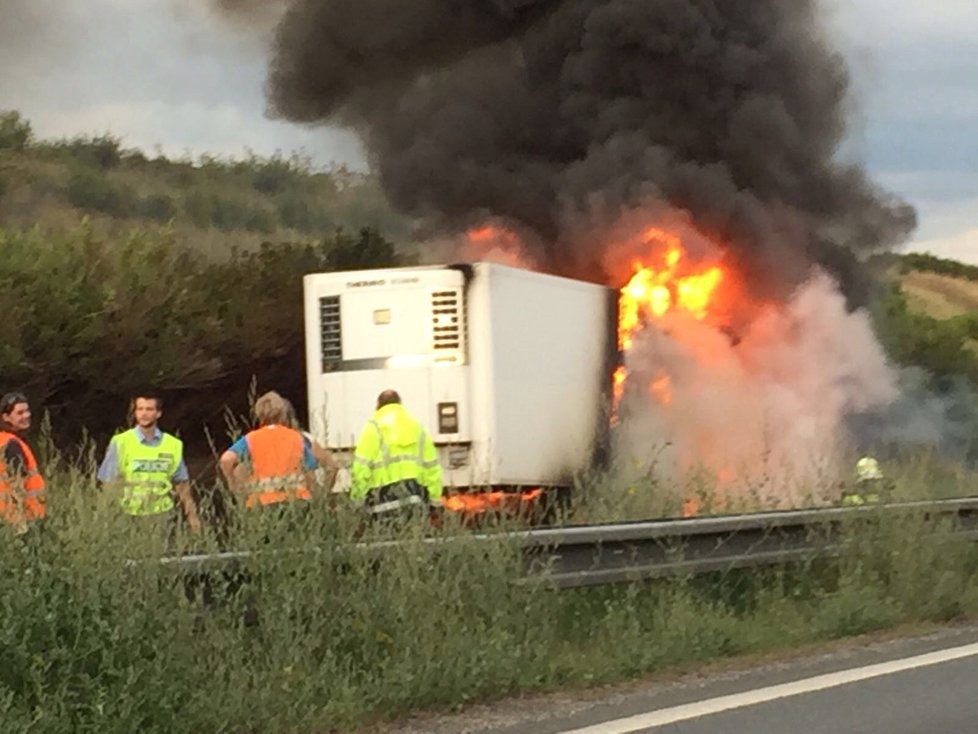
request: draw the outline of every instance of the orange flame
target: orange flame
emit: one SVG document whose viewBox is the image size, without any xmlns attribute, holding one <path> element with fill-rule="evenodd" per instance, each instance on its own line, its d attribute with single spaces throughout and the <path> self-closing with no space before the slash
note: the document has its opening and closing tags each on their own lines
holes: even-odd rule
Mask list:
<svg viewBox="0 0 978 734">
<path fill-rule="evenodd" d="M 719 266 L 713 265 L 698 269 L 686 264 L 686 253 L 679 236 L 658 228 L 651 228 L 644 233 L 645 240 L 653 250 L 647 258 L 637 259 L 632 263 L 633 275 L 620 292 L 618 327 L 618 340 L 620 349 L 625 352 L 632 348 L 636 334 L 651 320 L 660 319 L 672 311 L 682 311 L 699 320 L 707 318 L 725 274 Z M 663 406 L 672 403 L 672 384 L 669 375 L 662 375 L 651 381 L 647 389 L 652 397 Z M 628 376 L 625 367 L 619 367 L 613 375 L 613 402 L 612 425 L 618 423 L 618 410 Z"/>
<path fill-rule="evenodd" d="M 474 260 L 487 260 L 517 267 L 532 267 L 532 263 L 526 253 L 519 235 L 514 231 L 502 226 L 488 224 L 467 230 L 462 252 L 463 257 Z"/>
<path fill-rule="evenodd" d="M 624 393 L 624 388 L 627 375 L 627 369 L 623 366 L 619 366 L 615 371 L 613 375 L 613 380 L 612 387 L 613 391 L 612 414 L 611 422 L 613 426 L 618 423 L 618 408 Z"/>
<path fill-rule="evenodd" d="M 481 227 L 472 229 L 468 231 L 467 235 L 471 241 L 479 243 L 487 242 L 498 239 L 508 239 L 513 236 L 510 232 L 490 225 L 486 225 Z"/>
<path fill-rule="evenodd" d="M 442 498 L 442 506 L 447 510 L 469 516 L 477 515 L 492 511 L 512 511 L 529 505 L 536 501 L 544 492 L 540 487 L 526 492 L 520 493 L 497 491 L 452 494 Z"/>
<path fill-rule="evenodd" d="M 621 291 L 619 318 L 619 345 L 625 351 L 631 348 L 635 334 L 648 318 L 660 318 L 673 310 L 685 311 L 697 319 L 704 319 L 718 288 L 723 280 L 724 274 L 719 266 L 711 266 L 699 272 L 680 274 L 680 267 L 686 254 L 679 237 L 654 227 L 644 234 L 650 243 L 660 243 L 666 247 L 663 252 L 653 254 L 653 259 L 661 260 L 661 264 L 651 263 L 636 260 L 633 264 L 633 276 Z"/>
</svg>

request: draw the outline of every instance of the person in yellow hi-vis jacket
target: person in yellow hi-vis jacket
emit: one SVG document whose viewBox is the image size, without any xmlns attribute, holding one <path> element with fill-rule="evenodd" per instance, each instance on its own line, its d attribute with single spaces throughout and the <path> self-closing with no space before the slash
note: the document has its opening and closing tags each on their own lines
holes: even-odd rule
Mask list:
<svg viewBox="0 0 978 734">
<path fill-rule="evenodd" d="M 399 394 L 393 390 L 386 390 L 378 396 L 376 411 L 361 433 L 355 451 L 351 473 L 350 496 L 352 500 L 365 503 L 371 517 L 380 518 L 409 513 L 414 510 L 429 510 L 432 504 L 439 504 L 443 493 L 442 472 L 435 446 L 430 434 L 403 406 Z"/>
<path fill-rule="evenodd" d="M 184 459 L 182 441 L 159 428 L 158 423 L 163 414 L 163 400 L 156 392 L 144 391 L 132 399 L 130 408 L 134 427 L 116 435 L 111 440 L 96 478 L 105 486 L 117 492 L 120 509 L 130 517 L 163 519 L 172 533 L 177 521 L 177 499 L 192 532 L 199 532 L 200 526 L 196 504 L 192 496 L 187 468 Z"/>
<path fill-rule="evenodd" d="M 844 488 L 840 503 L 845 506 L 856 506 L 868 504 L 877 504 L 887 496 L 889 488 L 885 480 L 885 476 L 876 457 L 866 455 L 862 457 L 857 461 L 854 472 L 855 484 L 854 488 Z"/>
</svg>

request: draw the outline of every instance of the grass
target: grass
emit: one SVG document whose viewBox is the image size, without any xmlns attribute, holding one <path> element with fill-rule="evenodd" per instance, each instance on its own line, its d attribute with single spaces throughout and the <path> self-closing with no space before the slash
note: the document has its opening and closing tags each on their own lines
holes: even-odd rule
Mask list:
<svg viewBox="0 0 978 734">
<path fill-rule="evenodd" d="M 900 278 L 901 285 L 912 309 L 942 320 L 969 313 L 978 313 L 978 281 L 973 281 L 938 273 L 919 271 L 911 271 Z"/>
<path fill-rule="evenodd" d="M 169 159 L 161 155 L 149 158 L 140 151 L 123 149 L 118 140 L 107 136 L 66 141 L 30 141 L 25 147 L 4 147 L 0 140 L 0 225 L 13 229 L 29 229 L 36 226 L 55 231 L 71 230 L 82 217 L 88 217 L 99 236 L 119 237 L 135 228 L 165 225 L 198 253 L 224 257 L 231 248 L 254 250 L 264 241 L 310 241 L 341 228 L 356 230 L 365 226 L 382 227 L 388 236 L 405 237 L 411 225 L 389 207 L 375 177 L 338 167 L 317 168 L 301 155 L 227 159 L 204 155 L 197 159 Z"/>
<path fill-rule="evenodd" d="M 864 521 L 850 528 L 849 550 L 838 563 L 755 570 L 557 593 L 540 584 L 512 584 L 519 573 L 519 553 L 510 543 L 477 544 L 450 522 L 441 532 L 459 536 L 435 553 L 420 546 L 415 528 L 401 532 L 408 550 L 379 556 L 349 550 L 358 524 L 354 513 L 318 504 L 308 516 L 240 516 L 231 545 L 263 551 L 232 573 L 183 579 L 152 560 L 166 551 L 217 549 L 218 538 L 179 536 L 168 550 L 164 529 L 119 515 L 111 498 L 91 489 L 90 468 L 56 460 L 51 471 L 51 515 L 43 532 L 18 537 L 0 527 L 5 570 L 0 579 L 0 715 L 6 732 L 214 732 L 232 734 L 349 732 L 420 708 L 444 710 L 513 693 L 595 685 L 747 653 L 761 653 L 916 622 L 941 621 L 978 611 L 978 552 L 912 513 L 886 521 Z M 924 495 L 936 488 L 921 482 L 928 465 L 915 463 L 893 478 L 908 492 Z M 258 626 L 242 623 L 248 610 L 258 610 Z"/>
<path fill-rule="evenodd" d="M 654 460 L 644 467 L 616 467 L 608 473 L 583 478 L 575 489 L 573 522 L 593 523 L 678 517 L 687 509 L 696 508 L 696 514 L 725 514 L 794 509 L 834 505 L 840 499 L 843 487 L 850 485 L 853 479 L 851 472 L 844 469 L 836 472 L 823 468 L 813 468 L 808 479 L 786 477 L 774 470 L 760 475 L 719 484 L 714 475 L 706 470 L 695 470 L 673 482 L 664 481 Z M 970 467 L 928 451 L 909 451 L 883 462 L 883 467 L 892 484 L 891 500 L 899 502 L 922 499 L 978 496 L 978 468 Z M 851 456 L 842 466 L 854 467 L 857 457 Z"/>
</svg>

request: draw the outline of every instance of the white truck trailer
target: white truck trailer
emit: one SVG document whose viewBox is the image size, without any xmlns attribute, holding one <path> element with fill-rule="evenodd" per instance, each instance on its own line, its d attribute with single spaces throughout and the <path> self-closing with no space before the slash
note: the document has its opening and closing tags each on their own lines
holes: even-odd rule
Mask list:
<svg viewBox="0 0 978 734">
<path fill-rule="evenodd" d="M 574 475 L 589 466 L 606 437 L 609 420 L 612 375 L 617 364 L 617 292 L 603 286 L 486 262 L 470 264 L 310 274 L 304 280 L 308 406 L 312 432 L 348 466 L 360 432 L 373 413 L 378 393 L 388 388 L 398 391 L 405 406 L 431 431 L 443 465 L 446 486 L 463 489 L 571 486 Z"/>
</svg>

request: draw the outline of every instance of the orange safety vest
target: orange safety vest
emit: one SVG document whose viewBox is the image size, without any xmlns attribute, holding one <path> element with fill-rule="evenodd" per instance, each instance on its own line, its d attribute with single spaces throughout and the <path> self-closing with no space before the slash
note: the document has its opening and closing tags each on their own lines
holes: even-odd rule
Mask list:
<svg viewBox="0 0 978 734">
<path fill-rule="evenodd" d="M 246 439 L 251 461 L 251 472 L 248 495 L 244 505 L 249 508 L 296 500 L 311 500 L 312 496 L 306 485 L 306 477 L 303 468 L 304 440 L 302 434 L 286 426 L 272 425 L 262 427 L 247 434 Z"/>
<path fill-rule="evenodd" d="M 5 431 L 0 431 L 0 517 L 8 523 L 16 525 L 23 522 L 41 519 L 46 516 L 45 493 L 45 482 L 39 471 L 36 459 L 28 444 L 15 434 Z M 20 446 L 26 461 L 26 476 L 10 476 L 3 453 L 9 441 L 16 441 Z"/>
</svg>

